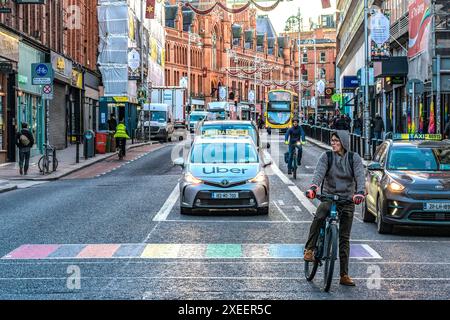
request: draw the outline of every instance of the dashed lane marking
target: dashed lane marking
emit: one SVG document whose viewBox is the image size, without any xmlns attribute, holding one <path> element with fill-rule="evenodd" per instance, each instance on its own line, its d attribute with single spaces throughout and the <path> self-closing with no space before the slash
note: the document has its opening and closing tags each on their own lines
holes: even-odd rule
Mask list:
<svg viewBox="0 0 450 320">
<path fill-rule="evenodd" d="M 291 222 L 291 221 L 284 212 L 274 200 L 273 203 L 281 214 L 283 215 L 287 222 Z"/>
<path fill-rule="evenodd" d="M 159 211 L 155 216 L 152 221 L 165 221 L 170 213 L 173 207 L 177 201 L 179 197 L 179 184 L 177 184 Z"/>
</svg>

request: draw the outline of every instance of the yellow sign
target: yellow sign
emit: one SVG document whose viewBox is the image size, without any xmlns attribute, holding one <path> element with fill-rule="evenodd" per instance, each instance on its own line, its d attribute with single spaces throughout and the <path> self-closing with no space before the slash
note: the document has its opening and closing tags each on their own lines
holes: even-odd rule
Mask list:
<svg viewBox="0 0 450 320">
<path fill-rule="evenodd" d="M 117 96 L 113 97 L 114 101 L 117 102 L 121 103 L 128 102 L 128 97 L 126 96 Z"/>
<path fill-rule="evenodd" d="M 394 140 L 435 140 L 439 141 L 442 140 L 442 135 L 440 134 L 423 134 L 418 133 L 414 134 L 395 134 L 393 137 Z"/>
<path fill-rule="evenodd" d="M 133 14 L 132 14 L 130 10 L 129 15 L 129 38 L 134 41 L 136 40 L 135 37 L 135 22 Z"/>
<path fill-rule="evenodd" d="M 56 65 L 58 70 L 62 72 L 64 72 L 65 68 L 65 62 L 64 58 L 60 57 L 58 57 L 57 60 Z"/>
<path fill-rule="evenodd" d="M 80 89 L 84 88 L 83 87 L 83 73 L 79 71 L 73 69 L 72 72 L 72 85 Z"/>
<path fill-rule="evenodd" d="M 152 39 L 151 42 L 151 56 L 152 60 L 156 62 L 157 60 L 157 43 L 155 39 Z"/>
</svg>

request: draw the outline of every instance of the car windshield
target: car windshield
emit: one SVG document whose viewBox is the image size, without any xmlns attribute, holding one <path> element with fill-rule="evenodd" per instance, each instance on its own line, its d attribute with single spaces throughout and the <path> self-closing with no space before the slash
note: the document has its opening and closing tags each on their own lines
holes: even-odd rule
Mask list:
<svg viewBox="0 0 450 320">
<path fill-rule="evenodd" d="M 218 142 L 216 143 L 204 143 L 194 144 L 191 153 L 191 163 L 259 163 L 258 155 L 255 148 L 252 144 L 246 143 Z"/>
<path fill-rule="evenodd" d="M 421 171 L 450 171 L 450 148 L 443 149 L 431 148 L 401 147 L 403 148 L 394 148 L 390 153 L 387 165 L 388 170 L 398 170 Z"/>
<path fill-rule="evenodd" d="M 231 124 L 227 125 L 223 124 L 206 124 L 201 127 L 201 135 L 211 136 L 222 135 L 241 135 L 250 136 L 253 140 L 256 145 L 257 143 L 257 133 L 255 129 L 252 125 L 248 124 Z"/>
<path fill-rule="evenodd" d="M 152 111 L 150 112 L 151 116 L 151 121 L 164 122 L 166 121 L 166 113 L 163 111 Z"/>
<path fill-rule="evenodd" d="M 198 121 L 202 120 L 207 116 L 199 114 L 193 114 L 195 115 L 190 115 L 190 121 Z"/>
</svg>

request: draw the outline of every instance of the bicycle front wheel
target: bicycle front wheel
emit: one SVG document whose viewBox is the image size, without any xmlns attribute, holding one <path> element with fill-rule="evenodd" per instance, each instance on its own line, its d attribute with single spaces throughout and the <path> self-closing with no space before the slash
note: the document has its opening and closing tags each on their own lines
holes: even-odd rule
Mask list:
<svg viewBox="0 0 450 320">
<path fill-rule="evenodd" d="M 324 291 L 327 292 L 330 290 L 334 270 L 335 262 L 337 258 L 338 236 L 338 230 L 336 224 L 331 224 L 328 229 L 326 233 L 324 259 L 325 257 L 324 274 Z"/>
</svg>

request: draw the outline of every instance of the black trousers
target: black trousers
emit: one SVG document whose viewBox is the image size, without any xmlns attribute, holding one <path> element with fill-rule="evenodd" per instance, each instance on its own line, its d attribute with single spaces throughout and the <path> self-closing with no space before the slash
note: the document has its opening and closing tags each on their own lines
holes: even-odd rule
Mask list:
<svg viewBox="0 0 450 320">
<path fill-rule="evenodd" d="M 127 155 L 126 154 L 126 138 L 116 138 L 116 148 L 121 148 L 123 156 Z"/>
<path fill-rule="evenodd" d="M 31 152 L 28 148 L 28 151 L 24 151 L 20 149 L 19 150 L 19 167 L 23 169 L 25 173 L 28 171 L 29 166 L 30 154 Z"/>
<path fill-rule="evenodd" d="M 339 248 L 340 270 L 340 275 L 348 274 L 348 270 L 350 250 L 350 237 L 355 207 L 354 203 L 347 205 L 338 205 L 337 209 L 339 216 Z M 307 242 L 305 248 L 310 250 L 314 249 L 318 238 L 320 229 L 329 213 L 331 208 L 331 202 L 326 201 L 321 203 L 318 208 L 314 219 L 311 225 Z"/>
</svg>

